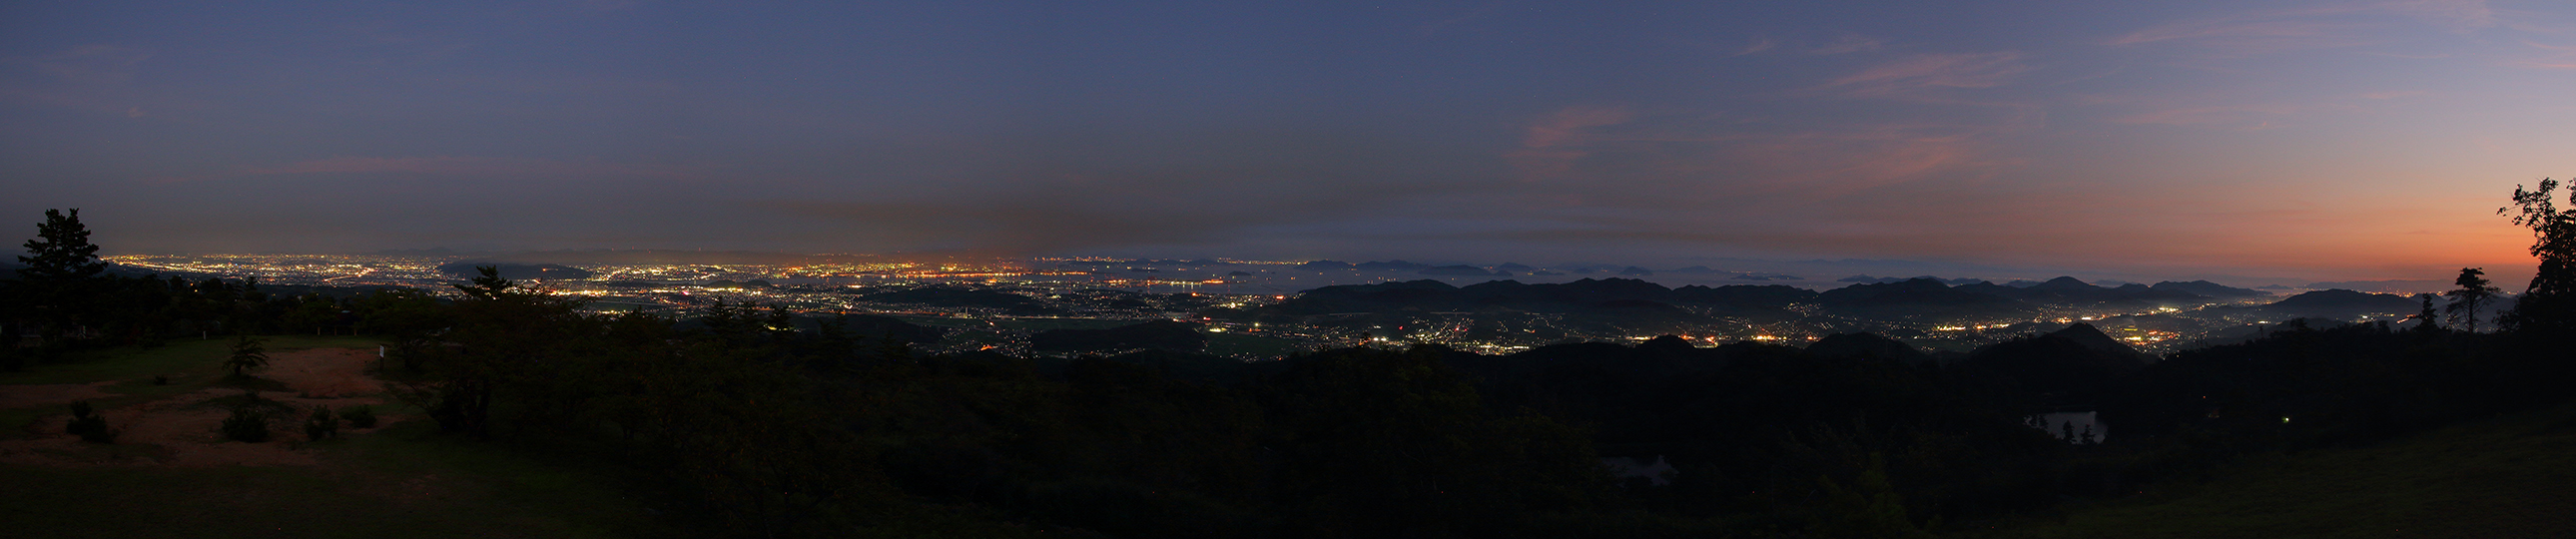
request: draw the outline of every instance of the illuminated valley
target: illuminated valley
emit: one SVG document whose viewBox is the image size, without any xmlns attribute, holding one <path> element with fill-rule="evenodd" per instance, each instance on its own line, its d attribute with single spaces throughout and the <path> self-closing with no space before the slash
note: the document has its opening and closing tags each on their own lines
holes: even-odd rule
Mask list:
<svg viewBox="0 0 2576 539">
<path fill-rule="evenodd" d="M 776 263 L 596 263 L 563 265 L 585 275 L 570 279 L 521 279 L 551 294 L 580 297 L 592 313 L 647 312 L 674 318 L 691 318 L 718 304 L 772 308 L 817 317 L 857 314 L 888 316 L 946 332 L 929 350 L 1028 353 L 1030 336 L 1050 329 L 1101 328 L 1157 320 L 1189 322 L 1209 338 L 1206 353 L 1246 360 L 1274 359 L 1290 353 L 1356 345 L 1400 347 L 1428 342 L 1481 353 L 1508 353 L 1561 342 L 1637 342 L 1671 334 L 1703 347 L 1742 341 L 1799 344 L 1837 333 L 1877 332 L 1930 352 L 1962 352 L 2009 339 L 2088 323 L 2137 350 L 2159 354 L 2194 346 L 2257 337 L 2265 326 L 2295 317 L 2261 308 L 2282 298 L 2274 295 L 2084 304 L 2033 302 L 2012 314 L 1927 310 L 1948 315 L 1833 308 L 1809 298 L 1754 311 L 1687 302 L 1639 304 L 1663 312 L 1642 316 L 1572 309 L 1501 305 L 1455 308 L 1385 305 L 1346 312 L 1284 312 L 1279 308 L 1321 287 L 1433 282 L 1471 286 L 1481 282 L 1622 282 L 1616 273 L 1520 267 L 1533 275 L 1469 277 L 1427 275 L 1411 266 L 1314 270 L 1304 262 L 1224 260 L 1143 260 L 1091 257 L 919 262 L 881 260 L 795 261 Z M 454 269 L 475 262 L 459 257 L 356 255 L 109 256 L 131 272 L 257 280 L 260 284 L 358 291 L 370 288 L 412 288 L 451 298 L 467 277 Z M 2309 317 L 2355 323 L 2399 322 L 2411 312 L 2383 309 Z M 957 297 L 889 294 L 909 290 L 954 290 Z M 1724 287 L 1786 286 L 1733 284 Z"/>
</svg>

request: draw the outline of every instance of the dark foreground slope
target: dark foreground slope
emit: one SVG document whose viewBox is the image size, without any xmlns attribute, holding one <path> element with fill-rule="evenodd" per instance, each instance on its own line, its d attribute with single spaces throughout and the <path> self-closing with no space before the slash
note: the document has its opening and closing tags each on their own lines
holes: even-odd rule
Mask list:
<svg viewBox="0 0 2576 539">
<path fill-rule="evenodd" d="M 289 425 L 274 429 L 277 439 L 255 444 L 226 441 L 209 429 L 153 429 L 209 413 L 199 400 L 277 382 L 234 384 L 218 368 L 230 341 L 190 339 L 158 347 L 85 351 L 58 362 L 0 375 L 0 495 L 0 537 L 653 537 L 652 512 L 623 489 L 622 470 L 438 434 L 436 426 L 405 406 L 374 406 L 386 424 L 372 430 L 345 426 L 337 438 L 311 443 Z M 65 405 L 42 394 L 64 386 L 95 388 L 87 397 L 121 433 L 113 445 L 64 440 Z M 361 357 L 372 357 L 376 342 L 365 338 L 280 336 L 269 339 L 268 351 L 281 358 L 339 348 L 365 348 Z M 388 400 L 382 393 L 344 394 L 353 401 Z M 294 391 L 279 391 L 270 397 L 297 401 Z M 208 459 L 249 463 L 234 465 L 208 464 Z"/>
<path fill-rule="evenodd" d="M 2211 480 L 2185 480 L 2150 486 L 2133 498 L 2072 506 L 2055 513 L 2003 523 L 1999 532 L 1969 531 L 1961 537 L 2086 538 L 2456 537 L 2461 538 L 2568 537 L 2576 526 L 2576 452 L 2576 408 L 2563 407 L 2556 410 L 2505 417 L 2422 433 L 2375 446 L 2262 456 L 2211 472 Z"/>
<path fill-rule="evenodd" d="M 2244 463 L 2295 462 L 2509 414 L 2557 408 L 2576 379 L 2561 333 L 2485 334 L 2367 324 L 2314 328 L 2292 323 L 2251 341 L 2148 360 L 2085 325 L 1929 361 L 1899 340 L 1847 335 L 1806 348 L 1744 342 L 1703 349 L 1683 339 L 1553 345 L 1499 357 L 1433 347 L 1338 349 L 1250 363 L 1168 350 L 1043 360 L 983 352 L 928 356 L 838 325 L 800 331 L 779 312 L 723 307 L 685 325 L 645 314 L 588 315 L 560 299 L 488 277 L 454 303 L 328 299 L 358 315 L 357 326 L 403 332 L 381 370 L 414 407 L 384 413 L 425 419 L 297 449 L 266 442 L 274 454 L 309 451 L 316 468 L 9 470 L 14 521 L 113 536 L 141 523 L 210 522 L 228 529 L 319 510 L 326 522 L 395 522 L 439 535 L 485 535 L 490 526 L 539 529 L 530 535 L 853 536 L 1372 537 L 1920 536 L 1960 532 L 2202 478 L 2235 476 Z M 53 447 L 157 459 L 143 442 L 89 447 L 63 433 L 60 411 L 0 416 Z M 221 352 L 107 371 L 114 388 L 151 388 L 151 375 L 212 372 Z M 2072 445 L 2030 425 L 2034 414 L 2095 412 L 2112 435 Z M 1669 475 L 1618 474 L 1604 460 L 1668 463 Z M 100 399 L 113 427 L 145 400 Z M 531 464 L 481 468 L 458 455 L 503 455 Z M 1593 299 L 1620 294 L 1658 290 L 1596 281 Z M 68 356 L 36 363 L 43 370 L 88 364 Z"/>
</svg>

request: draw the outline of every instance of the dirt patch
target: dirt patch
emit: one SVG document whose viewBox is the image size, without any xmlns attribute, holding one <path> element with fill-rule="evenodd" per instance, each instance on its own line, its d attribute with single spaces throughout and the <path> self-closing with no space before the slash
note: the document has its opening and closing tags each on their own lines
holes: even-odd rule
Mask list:
<svg viewBox="0 0 2576 539">
<path fill-rule="evenodd" d="M 383 405 L 382 383 L 364 374 L 366 364 L 375 358 L 370 351 L 343 349 L 313 349 L 280 354 L 259 375 L 286 385 L 296 396 L 267 391 L 262 396 L 286 405 L 293 410 L 270 419 L 271 440 L 259 443 L 232 442 L 221 434 L 221 424 L 231 414 L 228 407 L 205 404 L 211 400 L 238 396 L 245 391 L 231 388 L 212 388 L 145 403 L 101 411 L 110 428 L 119 432 L 114 446 L 86 443 L 62 432 L 67 413 L 39 417 L 33 429 L 41 436 L 36 439 L 0 441 L 0 463 L 70 466 L 99 465 L 152 465 L 190 467 L 250 465 L 316 465 L 315 452 L 299 447 L 307 441 L 300 426 L 317 405 L 339 410 L 355 405 Z M 46 394 L 63 402 L 87 397 L 69 389 L 55 389 Z M 103 397 L 98 384 L 53 386 L 0 386 L 10 389 L 29 387 L 82 388 Z M 358 429 L 342 424 L 340 436 L 363 435 L 375 429 Z M 380 425 L 391 425 L 401 417 L 379 415 Z"/>
<path fill-rule="evenodd" d="M 85 384 L 11 385 L 0 385 L 0 409 L 14 409 L 67 404 L 74 401 L 98 399 L 114 396 L 99 389 L 116 381 L 102 381 Z"/>
<path fill-rule="evenodd" d="M 283 383 L 296 393 L 316 398 L 332 398 L 380 393 L 384 390 L 382 383 L 366 374 L 367 366 L 377 358 L 372 351 L 349 349 L 333 349 L 326 348 L 293 351 L 273 356 L 268 367 L 259 372 L 259 376 Z"/>
</svg>

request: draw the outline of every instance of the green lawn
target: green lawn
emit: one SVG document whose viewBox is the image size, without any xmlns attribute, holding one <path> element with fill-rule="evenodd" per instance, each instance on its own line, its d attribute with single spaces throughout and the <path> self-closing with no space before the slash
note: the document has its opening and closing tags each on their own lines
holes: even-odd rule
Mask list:
<svg viewBox="0 0 2576 539">
<path fill-rule="evenodd" d="M 2134 498 L 2067 510 L 2062 516 L 2015 523 L 1997 537 L 2060 538 L 2185 538 L 2476 537 L 2481 538 L 2576 537 L 2576 408 L 2564 408 L 2449 428 L 2365 448 L 2319 451 L 2263 458 L 2234 465 L 2209 482 L 2166 486 Z"/>
</svg>

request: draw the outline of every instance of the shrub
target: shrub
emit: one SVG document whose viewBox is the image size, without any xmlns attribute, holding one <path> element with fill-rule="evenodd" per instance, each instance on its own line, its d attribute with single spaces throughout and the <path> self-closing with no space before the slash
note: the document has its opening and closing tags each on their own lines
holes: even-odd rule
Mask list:
<svg viewBox="0 0 2576 539">
<path fill-rule="evenodd" d="M 341 422 L 329 407 L 317 405 L 304 425 L 304 430 L 309 440 L 316 441 L 336 436 Z"/>
<path fill-rule="evenodd" d="M 153 377 L 154 385 L 169 385 L 169 378 L 165 375 L 157 375 Z"/>
<path fill-rule="evenodd" d="M 239 378 L 246 376 L 248 371 L 263 368 L 268 365 L 270 359 L 265 353 L 264 340 L 246 334 L 241 336 L 232 347 L 232 353 L 222 365 L 230 371 L 232 377 Z"/>
<path fill-rule="evenodd" d="M 362 429 L 374 428 L 378 420 L 369 407 L 362 405 L 355 405 L 340 410 L 340 417 L 352 427 Z"/>
<path fill-rule="evenodd" d="M 88 402 L 84 400 L 70 402 L 69 407 L 77 425 L 77 421 L 93 417 L 94 409 Z"/>
<path fill-rule="evenodd" d="M 91 405 L 85 401 L 75 401 L 70 406 L 74 417 L 66 426 L 66 433 L 78 436 L 84 440 L 95 443 L 112 443 L 117 433 L 108 428 L 102 416 L 96 414 Z"/>
<path fill-rule="evenodd" d="M 248 443 L 257 443 L 266 441 L 269 437 L 268 424 L 269 417 L 256 393 L 245 393 L 243 401 L 236 404 L 231 413 L 222 423 L 222 430 L 227 438 Z"/>
</svg>

